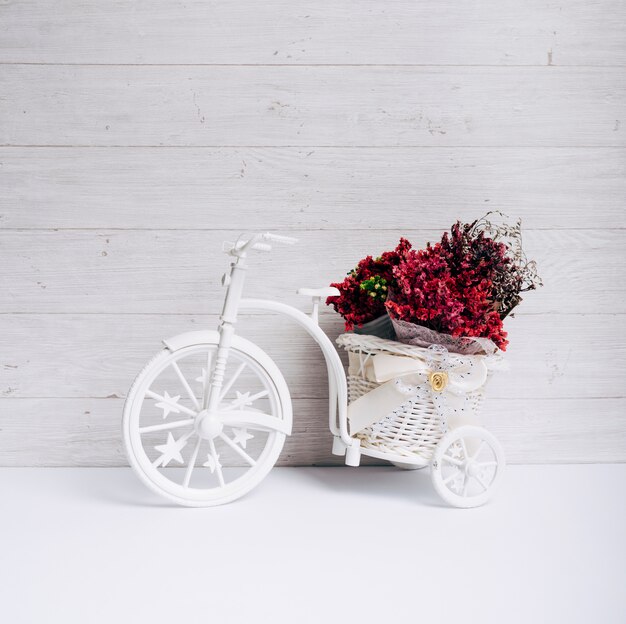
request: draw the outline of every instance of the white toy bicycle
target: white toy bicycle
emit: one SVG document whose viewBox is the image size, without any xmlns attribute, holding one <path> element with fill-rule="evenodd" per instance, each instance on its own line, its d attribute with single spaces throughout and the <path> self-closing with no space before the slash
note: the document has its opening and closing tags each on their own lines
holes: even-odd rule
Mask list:
<svg viewBox="0 0 626 624">
<path fill-rule="evenodd" d="M 129 462 L 143 482 L 153 491 L 183 506 L 211 506 L 231 502 L 249 492 L 267 475 L 276 462 L 292 426 L 292 407 L 289 389 L 278 367 L 263 350 L 234 332 L 239 311 L 268 311 L 285 315 L 300 325 L 318 343 L 327 364 L 329 387 L 329 424 L 333 437 L 333 454 L 345 456 L 345 464 L 358 467 L 362 454 L 393 462 L 403 468 L 420 468 L 431 464 L 434 488 L 451 505 L 469 508 L 486 502 L 500 478 L 504 464 L 503 452 L 494 437 L 483 428 L 467 425 L 448 430 L 446 419 L 428 402 L 416 400 L 420 391 L 399 387 L 409 400 L 381 421 L 350 435 L 348 388 L 351 402 L 380 385 L 363 374 L 367 364 L 375 354 L 387 351 L 420 359 L 419 349 L 374 337 L 346 334 L 337 340 L 351 352 L 348 379 L 337 350 L 318 324 L 319 303 L 326 297 L 339 294 L 335 288 L 301 289 L 297 292 L 312 298 L 313 310 L 310 316 L 284 303 L 267 300 L 241 298 L 250 251 L 271 251 L 271 243 L 296 244 L 295 238 L 265 233 L 224 245 L 224 249 L 233 259 L 222 281 L 226 294 L 217 331 L 204 330 L 185 333 L 164 340 L 165 347 L 146 365 L 131 387 L 124 407 L 123 434 Z M 481 393 L 474 393 L 474 402 L 478 401 Z"/>
</svg>

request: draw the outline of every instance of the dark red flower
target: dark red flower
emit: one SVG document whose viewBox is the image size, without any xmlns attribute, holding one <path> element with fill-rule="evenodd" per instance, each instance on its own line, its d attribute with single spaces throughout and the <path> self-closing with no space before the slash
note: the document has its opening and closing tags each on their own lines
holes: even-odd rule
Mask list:
<svg viewBox="0 0 626 624">
<path fill-rule="evenodd" d="M 389 288 L 394 280 L 393 269 L 401 260 L 411 248 L 410 242 L 405 238 L 401 238 L 395 250 L 387 252 L 376 258 L 368 256 L 361 260 L 342 282 L 330 284 L 340 290 L 340 296 L 330 297 L 325 301 L 344 317 L 346 330 L 350 330 L 355 326 L 360 326 L 386 313 L 385 304 Z"/>
<path fill-rule="evenodd" d="M 394 269 L 395 283 L 385 304 L 391 317 L 430 328 L 453 336 L 484 337 L 491 339 L 500 349 L 505 350 L 507 343 L 502 321 L 490 296 L 493 286 L 491 279 L 493 271 L 490 263 L 479 257 L 472 257 L 472 251 L 459 255 L 452 251 L 449 239 L 444 235 L 443 242 L 427 246 L 425 250 L 408 252 L 403 259 Z"/>
</svg>

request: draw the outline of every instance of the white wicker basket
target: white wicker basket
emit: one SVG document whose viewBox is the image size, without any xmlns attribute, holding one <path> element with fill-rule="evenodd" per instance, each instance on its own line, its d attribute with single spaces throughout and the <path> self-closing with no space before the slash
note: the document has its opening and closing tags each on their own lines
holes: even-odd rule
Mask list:
<svg viewBox="0 0 626 624">
<path fill-rule="evenodd" d="M 448 426 L 447 419 L 433 399 L 429 383 L 425 380 L 423 388 L 429 390 L 413 398 L 404 409 L 399 409 L 387 414 L 381 414 L 381 418 L 372 425 L 353 435 L 360 440 L 361 448 L 366 452 L 371 450 L 376 457 L 387 455 L 395 458 L 406 457 L 408 462 L 428 463 L 438 443 L 447 430 Z M 337 343 L 348 351 L 358 356 L 360 367 L 350 367 L 348 374 L 348 397 L 350 403 L 381 385 L 367 379 L 363 373 L 367 359 L 379 353 L 407 356 L 427 360 L 431 355 L 428 349 L 372 336 L 349 333 L 338 336 Z M 484 394 L 484 385 L 478 390 L 468 394 L 466 399 L 469 413 L 476 416 L 480 409 Z M 450 354 L 452 359 L 463 357 Z"/>
</svg>

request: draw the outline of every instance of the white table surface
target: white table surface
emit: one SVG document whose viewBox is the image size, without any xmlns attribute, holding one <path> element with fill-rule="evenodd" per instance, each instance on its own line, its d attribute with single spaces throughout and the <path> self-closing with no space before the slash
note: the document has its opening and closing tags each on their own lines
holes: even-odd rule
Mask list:
<svg viewBox="0 0 626 624">
<path fill-rule="evenodd" d="M 390 468 L 276 468 L 262 485 L 242 500 L 224 507 L 205 509 L 174 508 L 144 488 L 129 469 L 0 468 L 1 511 L 0 620 L 13 624 L 24 623 L 231 622 L 311 623 L 360 622 L 497 622 L 503 624 L 546 622 L 626 623 L 626 465 L 509 466 L 504 485 L 491 505 L 473 510 L 455 510 L 439 504 L 426 471 L 405 472 Z"/>
</svg>

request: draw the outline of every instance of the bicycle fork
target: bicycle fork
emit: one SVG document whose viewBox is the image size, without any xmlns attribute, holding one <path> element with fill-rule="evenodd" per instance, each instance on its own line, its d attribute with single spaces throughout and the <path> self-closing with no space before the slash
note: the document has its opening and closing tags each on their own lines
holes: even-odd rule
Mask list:
<svg viewBox="0 0 626 624">
<path fill-rule="evenodd" d="M 202 407 L 210 412 L 215 411 L 219 405 L 226 367 L 237 320 L 238 307 L 242 295 L 246 268 L 244 256 L 239 256 L 231 265 L 230 272 L 223 275 L 222 283 L 227 289 L 218 329 L 220 336 L 215 362 L 212 371 L 207 371 L 207 375 L 210 375 L 210 381 L 208 395 L 205 399 L 206 404 Z"/>
</svg>

